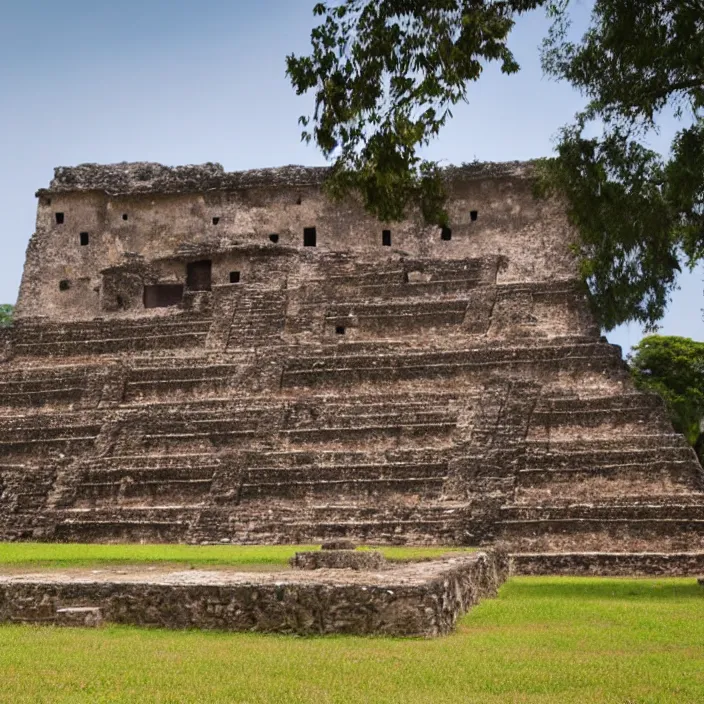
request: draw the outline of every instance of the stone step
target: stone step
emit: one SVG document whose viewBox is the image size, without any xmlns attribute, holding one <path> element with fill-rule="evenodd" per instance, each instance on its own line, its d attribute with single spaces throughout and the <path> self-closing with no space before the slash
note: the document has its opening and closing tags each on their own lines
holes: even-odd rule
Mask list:
<svg viewBox="0 0 704 704">
<path fill-rule="evenodd" d="M 688 460 L 677 460 L 663 459 L 645 463 L 635 462 L 615 464 L 603 464 L 594 466 L 525 468 L 518 471 L 517 476 L 517 485 L 521 487 L 548 487 L 557 482 L 579 482 L 599 477 L 619 479 L 651 478 L 655 479 L 664 475 L 676 477 L 689 475 L 693 464 Z"/>
<path fill-rule="evenodd" d="M 457 426 L 456 422 L 451 421 L 440 423 L 420 423 L 404 422 L 400 420 L 396 422 L 392 419 L 386 419 L 388 424 L 360 423 L 355 424 L 351 423 L 334 427 L 302 428 L 291 430 L 282 430 L 280 434 L 291 442 L 302 443 L 322 443 L 334 441 L 349 441 L 360 440 L 364 438 L 371 439 L 375 437 L 422 437 L 431 436 L 438 437 L 453 433 Z"/>
<path fill-rule="evenodd" d="M 171 366 L 139 366 L 130 370 L 127 382 L 129 386 L 139 387 L 140 385 L 164 382 L 178 384 L 196 383 L 202 381 L 218 380 L 234 378 L 241 370 L 241 365 L 215 362 L 204 364 L 202 358 L 197 361 L 191 360 L 184 360 L 184 365 L 175 368 Z"/>
<path fill-rule="evenodd" d="M 704 489 L 704 478 L 692 462 L 662 461 L 642 465 L 636 463 L 595 467 L 519 470 L 516 476 L 515 502 L 535 505 L 549 502 L 555 499 L 581 501 L 600 499 L 613 500 L 623 496 L 626 491 L 646 496 L 655 496 L 662 494 L 670 496 L 685 495 Z"/>
<path fill-rule="evenodd" d="M 91 383 L 91 379 L 101 372 L 103 368 L 87 365 L 57 365 L 57 367 L 20 369 L 6 369 L 0 382 L 0 407 L 7 407 L 9 412 L 16 413 L 15 409 L 26 407 L 32 408 L 47 405 L 68 405 L 79 401 Z"/>
<path fill-rule="evenodd" d="M 535 373 L 550 370 L 563 372 L 589 369 L 595 372 L 611 369 L 622 364 L 618 349 L 602 344 L 585 345 L 506 348 L 499 347 L 462 351 L 399 353 L 393 356 L 338 355 L 334 356 L 303 356 L 286 362 L 282 378 L 282 386 L 287 387 L 327 385 L 346 385 L 369 381 L 386 382 L 416 379 L 430 379 L 490 371 L 507 371 L 524 369 L 528 364 Z"/>
<path fill-rule="evenodd" d="M 18 356 L 80 356 L 107 355 L 127 352 L 179 348 L 190 348 L 204 344 L 207 332 L 182 331 L 178 333 L 141 335 L 133 337 L 120 337 L 70 341 L 17 342 L 12 348 Z"/>
<path fill-rule="evenodd" d="M 372 264 L 338 259 L 320 261 L 320 274 L 304 281 L 305 300 L 315 300 L 316 294 L 329 300 L 337 294 L 344 295 L 350 293 L 364 299 L 383 297 L 390 289 L 398 292 L 398 297 L 405 298 L 411 295 L 415 287 L 424 287 L 431 284 L 454 282 L 461 283 L 469 281 L 473 284 L 495 284 L 497 270 L 500 265 L 500 257 L 469 258 L 453 260 L 407 259 L 402 263 L 387 263 L 381 260 Z"/>
<path fill-rule="evenodd" d="M 570 552 L 515 553 L 510 556 L 514 575 L 529 575 L 608 576 L 643 576 L 652 577 L 657 575 L 673 577 L 694 576 L 704 573 L 704 551 L 674 552 L 621 552 L 611 551 L 597 552 L 577 551 Z"/>
<path fill-rule="evenodd" d="M 500 543 L 507 547 L 510 552 L 553 552 L 606 551 L 619 552 L 640 551 L 665 552 L 704 551 L 704 520 L 648 518 L 640 519 L 625 517 L 620 519 L 569 519 L 545 521 L 499 523 L 496 527 L 496 535 Z"/>
<path fill-rule="evenodd" d="M 320 542 L 332 538 L 347 538 L 359 542 L 376 542 L 381 544 L 413 542 L 420 544 L 461 544 L 465 529 L 466 508 L 464 504 L 427 502 L 410 506 L 399 504 L 386 504 L 382 506 L 361 506 L 342 503 L 303 506 L 292 503 L 285 505 L 273 505 L 270 500 L 257 505 L 256 501 L 242 504 L 231 525 L 238 542 L 252 543 L 271 542 L 275 543 Z"/>
<path fill-rule="evenodd" d="M 534 412 L 538 414 L 545 413 L 558 413 L 570 412 L 576 409 L 584 411 L 621 410 L 646 408 L 662 410 L 664 406 L 662 399 L 656 394 L 645 392 L 628 392 L 615 395 L 580 397 L 570 395 L 554 396 L 544 396 L 537 405 Z"/>
<path fill-rule="evenodd" d="M 39 407 L 49 405 L 69 405 L 80 401 L 86 390 L 88 384 L 63 386 L 58 384 L 48 385 L 41 386 L 36 384 L 35 388 L 17 388 L 12 391 L 0 388 L 0 406 L 15 408 L 26 407 Z"/>
<path fill-rule="evenodd" d="M 337 300 L 344 302 L 359 300 L 397 301 L 401 302 L 417 298 L 431 298 L 452 297 L 460 295 L 484 285 L 484 282 L 480 276 L 465 275 L 461 277 L 424 281 L 402 281 L 404 272 L 398 272 L 394 278 L 385 283 L 363 283 L 357 286 L 351 281 L 346 281 L 341 285 L 338 281 L 333 292 L 316 291 L 314 287 L 310 287 L 310 292 L 305 298 L 306 303 L 312 306 L 317 306 Z"/>
<path fill-rule="evenodd" d="M 671 424 L 662 407 L 645 403 L 640 407 L 631 405 L 622 407 L 617 404 L 603 404 L 608 407 L 596 408 L 582 408 L 580 404 L 575 404 L 571 410 L 550 411 L 536 410 L 531 417 L 531 427 L 542 426 L 553 428 L 561 426 L 575 426 L 583 428 L 589 428 L 604 424 L 614 425 L 637 424 L 647 425 L 650 432 L 658 427 L 664 431 L 671 428 Z"/>
<path fill-rule="evenodd" d="M 367 449 L 334 449 L 318 448 L 302 450 L 285 449 L 246 451 L 242 453 L 242 465 L 247 466 L 286 470 L 290 469 L 316 467 L 328 467 L 332 471 L 338 469 L 342 471 L 349 467 L 370 467 L 380 465 L 388 466 L 403 465 L 412 465 L 416 467 L 420 465 L 444 466 L 449 458 L 448 452 L 432 448 L 396 448 L 379 451 Z"/>
<path fill-rule="evenodd" d="M 64 542 L 139 542 L 145 540 L 160 542 L 185 542 L 188 536 L 191 523 L 197 520 L 201 507 L 178 506 L 180 507 L 110 508 L 86 509 L 68 509 L 56 512 L 57 521 L 54 532 L 54 539 Z"/>
<path fill-rule="evenodd" d="M 214 469 L 220 466 L 220 459 L 210 453 L 192 453 L 170 454 L 158 453 L 160 454 L 144 454 L 112 455 L 85 461 L 82 466 L 84 471 L 101 473 L 110 471 L 121 472 L 129 472 L 133 470 L 144 471 L 187 471 L 203 469 Z"/>
<path fill-rule="evenodd" d="M 630 495 L 623 495 L 611 501 L 597 500 L 593 502 L 572 503 L 567 499 L 560 502 L 537 506 L 533 505 L 507 505 L 500 508 L 500 518 L 503 523 L 542 522 L 581 519 L 593 521 L 604 520 L 636 520 L 640 519 L 704 521 L 704 493 L 699 492 L 686 495 L 648 495 L 644 496 Z"/>
<path fill-rule="evenodd" d="M 267 482 L 259 481 L 242 483 L 240 491 L 240 501 L 252 499 L 273 498 L 297 499 L 336 495 L 341 498 L 346 497 L 352 499 L 379 497 L 390 495 L 422 495 L 425 500 L 438 499 L 442 493 L 445 477 L 405 477 L 401 478 L 320 479 L 310 480 L 292 480 L 281 482 Z"/>
<path fill-rule="evenodd" d="M 21 342 L 76 342 L 107 339 L 132 338 L 142 334 L 158 333 L 165 334 L 172 332 L 178 333 L 190 330 L 198 332 L 207 331 L 213 320 L 198 315 L 181 314 L 176 316 L 122 320 L 94 320 L 71 322 L 34 324 L 20 323 L 14 329 L 17 340 Z"/>
<path fill-rule="evenodd" d="M 53 539 L 63 542 L 84 542 L 113 543 L 150 541 L 151 542 L 186 542 L 189 526 L 179 522 L 159 521 L 88 521 L 66 521 L 57 525 L 54 532 Z"/>
<path fill-rule="evenodd" d="M 670 434 L 638 437 L 640 443 L 647 443 L 650 447 L 624 447 L 621 437 L 606 442 L 600 441 L 578 443 L 572 442 L 548 443 L 527 441 L 526 463 L 530 469 L 563 470 L 590 468 L 595 471 L 600 467 L 610 467 L 631 464 L 646 466 L 655 462 L 690 462 L 695 458 L 692 449 L 681 436 Z"/>
<path fill-rule="evenodd" d="M 83 482 L 90 484 L 106 482 L 119 484 L 122 479 L 129 479 L 135 483 L 144 482 L 193 481 L 210 480 L 220 465 L 211 463 L 193 466 L 176 467 L 172 466 L 160 467 L 136 467 L 112 466 L 108 458 L 100 469 L 93 467 L 83 473 Z"/>
<path fill-rule="evenodd" d="M 180 541 L 199 542 L 205 535 L 209 541 L 229 540 L 240 543 L 289 543 L 319 541 L 335 537 L 349 537 L 359 541 L 389 543 L 415 542 L 419 544 L 457 544 L 465 534 L 464 521 L 466 506 L 449 502 L 418 504 L 414 506 L 393 505 L 359 507 L 348 504 L 301 505 L 300 501 L 284 503 L 268 500 L 262 502 L 250 501 L 238 506 L 205 508 L 201 505 L 108 507 L 89 509 L 70 509 L 55 512 L 56 527 L 52 539 L 74 542 L 128 542 L 143 541 L 166 542 Z"/>
<path fill-rule="evenodd" d="M 443 326 L 460 326 L 464 321 L 468 300 L 453 300 L 451 301 L 419 301 L 412 303 L 406 302 L 379 304 L 350 303 L 329 305 L 325 314 L 325 324 L 332 326 L 349 326 L 363 330 L 389 333 Z"/>
<path fill-rule="evenodd" d="M 642 458 L 646 461 L 663 457 L 663 453 L 667 453 L 666 457 L 679 458 L 692 457 L 692 449 L 682 435 L 673 432 L 651 431 L 646 427 L 643 433 L 638 434 L 619 432 L 613 432 L 608 437 L 568 438 L 551 438 L 546 440 L 531 438 L 526 439 L 526 452 L 527 462 L 532 466 L 553 465 L 558 462 L 568 466 L 576 462 L 582 465 L 593 462 L 617 463 L 619 459 L 626 462 L 630 458 Z"/>
<path fill-rule="evenodd" d="M 75 490 L 74 506 L 81 507 L 87 503 L 94 506 L 103 505 L 106 501 L 111 505 L 123 505 L 134 500 L 143 503 L 148 500 L 158 501 L 162 502 L 167 499 L 171 501 L 191 501 L 197 498 L 205 501 L 211 490 L 213 480 L 212 476 L 208 478 L 194 479 L 177 479 L 173 478 L 156 480 L 138 479 L 130 481 L 84 481 L 77 484 Z"/>
<path fill-rule="evenodd" d="M 49 417 L 49 421 L 31 426 L 10 426 L 0 427 L 0 453 L 6 458 L 22 456 L 41 456 L 61 454 L 70 457 L 73 453 L 78 454 L 94 446 L 96 440 L 101 429 L 101 425 L 88 422 L 81 425 L 55 425 L 49 423 L 55 418 Z"/>
<path fill-rule="evenodd" d="M 250 484 L 263 483 L 285 484 L 289 482 L 390 480 L 402 480 L 409 477 L 417 479 L 442 480 L 446 478 L 448 470 L 447 462 L 427 463 L 423 464 L 409 462 L 379 463 L 370 464 L 346 464 L 342 465 L 316 464 L 288 467 L 256 466 L 246 465 L 242 475 L 243 481 Z"/>
</svg>

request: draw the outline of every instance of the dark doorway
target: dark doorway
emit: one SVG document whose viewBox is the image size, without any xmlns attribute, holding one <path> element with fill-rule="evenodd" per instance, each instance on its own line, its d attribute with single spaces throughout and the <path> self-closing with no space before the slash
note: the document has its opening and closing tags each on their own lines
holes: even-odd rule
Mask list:
<svg viewBox="0 0 704 704">
<path fill-rule="evenodd" d="M 391 231 L 389 230 L 383 230 L 382 233 L 382 245 L 385 246 L 391 246 Z"/>
<path fill-rule="evenodd" d="M 308 227 L 304 229 L 304 240 L 303 244 L 307 247 L 315 247 L 317 243 L 317 235 L 315 227 Z"/>
<path fill-rule="evenodd" d="M 441 232 L 441 240 L 446 241 L 447 241 L 451 240 L 452 236 L 452 231 L 449 227 L 445 226 L 443 226 Z"/>
<path fill-rule="evenodd" d="M 210 291 L 212 284 L 212 262 L 208 260 L 192 262 L 187 264 L 187 272 L 186 285 L 189 290 L 194 291 Z"/>
<path fill-rule="evenodd" d="M 155 285 L 149 285 L 144 287 L 144 308 L 155 308 L 179 305 L 182 301 L 184 288 L 182 284 L 159 284 Z"/>
</svg>

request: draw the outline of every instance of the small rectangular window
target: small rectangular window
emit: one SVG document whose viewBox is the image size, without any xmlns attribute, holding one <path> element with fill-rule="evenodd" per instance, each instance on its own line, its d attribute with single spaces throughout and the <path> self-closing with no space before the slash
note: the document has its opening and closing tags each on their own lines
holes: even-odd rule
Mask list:
<svg viewBox="0 0 704 704">
<path fill-rule="evenodd" d="M 471 222 L 476 222 L 478 218 L 478 211 L 474 210 L 470 211 L 470 216 Z"/>
<path fill-rule="evenodd" d="M 446 226 L 442 228 L 441 233 L 441 240 L 446 241 L 447 241 L 451 240 L 452 236 L 452 230 L 448 227 Z"/>
<path fill-rule="evenodd" d="M 231 271 L 229 275 L 229 279 L 230 283 L 239 283 L 240 281 L 240 272 L 238 271 Z"/>
<path fill-rule="evenodd" d="M 382 245 L 385 246 L 391 246 L 391 231 L 389 230 L 383 230 L 382 235 Z"/>
<path fill-rule="evenodd" d="M 56 224 L 63 224 L 64 222 L 64 213 L 62 212 L 56 212 L 55 215 Z"/>
<path fill-rule="evenodd" d="M 303 244 L 307 247 L 315 247 L 317 244 L 317 235 L 315 227 L 308 227 L 304 229 L 304 240 Z"/>
<path fill-rule="evenodd" d="M 89 233 L 87 232 L 81 232 L 80 235 L 80 245 L 83 246 L 87 246 L 89 243 Z"/>
<path fill-rule="evenodd" d="M 337 335 L 344 335 L 346 331 L 346 330 L 344 326 L 336 326 L 335 331 Z"/>
</svg>

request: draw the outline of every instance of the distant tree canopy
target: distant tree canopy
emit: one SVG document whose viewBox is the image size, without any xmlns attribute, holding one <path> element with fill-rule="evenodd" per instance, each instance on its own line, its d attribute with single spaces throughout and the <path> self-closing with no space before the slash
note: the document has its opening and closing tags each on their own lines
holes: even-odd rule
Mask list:
<svg viewBox="0 0 704 704">
<path fill-rule="evenodd" d="M 13 320 L 14 312 L 14 306 L 10 304 L 0 304 L 0 327 L 6 327 L 12 324 Z"/>
<path fill-rule="evenodd" d="M 681 337 L 652 335 L 644 338 L 634 349 L 628 360 L 632 376 L 638 388 L 654 391 L 660 394 L 667 404 L 675 430 L 684 434 L 697 451 L 700 460 L 704 460 L 704 436 L 701 432 L 701 422 L 704 417 L 704 343 Z"/>
<path fill-rule="evenodd" d="M 598 320 L 607 330 L 632 319 L 652 328 L 663 315 L 681 268 L 704 259 L 704 0 L 596 0 L 588 28 L 578 42 L 569 41 L 570 0 L 335 0 L 314 6 L 320 21 L 311 34 L 312 54 L 287 57 L 287 72 L 298 94 L 315 91 L 314 115 L 301 117 L 304 140 L 315 142 L 334 166 L 327 190 L 336 197 L 354 190 L 362 194 L 368 210 L 383 220 L 399 220 L 410 205 L 419 206 L 428 222 L 445 223 L 445 192 L 438 164 L 419 158 L 418 149 L 431 141 L 451 117 L 453 105 L 467 100 L 469 84 L 479 79 L 486 63 L 498 61 L 504 74 L 516 73 L 520 69 L 506 42 L 518 15 L 543 6 L 554 21 L 542 48 L 545 74 L 570 83 L 588 100 L 585 109 L 559 135 L 556 158 L 543 160 L 539 169 L 541 192 L 566 195 L 569 215 L 582 237 L 578 252 Z M 663 113 L 671 110 L 682 125 L 666 159 L 647 147 L 647 137 L 658 129 Z"/>
</svg>

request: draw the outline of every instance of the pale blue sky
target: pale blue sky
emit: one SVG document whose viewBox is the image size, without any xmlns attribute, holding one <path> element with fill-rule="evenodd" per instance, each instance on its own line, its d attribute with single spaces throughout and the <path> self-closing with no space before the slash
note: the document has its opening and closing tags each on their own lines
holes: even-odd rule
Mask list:
<svg viewBox="0 0 704 704">
<path fill-rule="evenodd" d="M 172 164 L 218 161 L 231 170 L 299 163 L 312 165 L 324 163 L 315 148 L 300 143 L 297 117 L 308 109 L 309 99 L 296 97 L 285 77 L 285 55 L 307 51 L 314 0 L 122 0 L 118 3 L 101 3 L 94 0 L 10 0 L 4 4 L 0 36 L 0 135 L 0 206 L 3 215 L 0 302 L 15 302 L 27 241 L 34 228 L 35 190 L 48 184 L 55 166 L 81 163 L 149 160 Z M 537 50 L 548 24 L 539 11 L 521 19 L 510 41 L 523 71 L 509 78 L 490 68 L 479 83 L 469 89 L 470 104 L 457 108 L 454 119 L 426 154 L 447 163 L 460 163 L 476 159 L 497 161 L 534 158 L 550 154 L 553 135 L 581 105 L 581 98 L 568 87 L 542 78 Z M 704 339 L 702 274 L 682 276 L 681 287 L 663 324 L 663 332 Z M 627 348 L 641 338 L 640 330 L 633 326 L 610 333 L 609 339 Z M 665 149 L 673 128 L 669 124 L 653 145 Z M 591 1 L 578 2 L 578 21 L 585 21 Z"/>
</svg>

